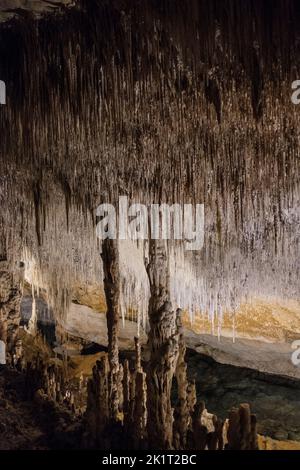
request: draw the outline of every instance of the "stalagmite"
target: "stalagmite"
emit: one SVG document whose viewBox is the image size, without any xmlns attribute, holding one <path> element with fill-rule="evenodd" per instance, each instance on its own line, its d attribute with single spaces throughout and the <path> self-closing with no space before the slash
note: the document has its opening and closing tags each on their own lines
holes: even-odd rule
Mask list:
<svg viewBox="0 0 300 470">
<path fill-rule="evenodd" d="M 136 337 L 134 338 L 135 342 L 135 368 L 136 372 L 140 372 L 141 370 L 141 347 L 140 342 L 138 337 Z"/>
<path fill-rule="evenodd" d="M 182 312 L 179 308 L 176 313 L 176 322 L 177 332 L 179 336 L 179 351 L 175 374 L 177 383 L 178 404 L 175 410 L 174 429 L 174 442 L 176 441 L 175 449 L 183 449 L 186 445 L 186 440 L 190 416 L 190 412 L 188 404 L 188 391 L 187 368 L 187 364 L 185 360 L 186 349 L 183 331 L 181 316 Z"/>
<path fill-rule="evenodd" d="M 258 448 L 257 442 L 256 419 L 255 415 L 251 415 L 250 408 L 248 404 L 241 404 L 239 408 L 233 408 L 230 413 L 229 417 L 228 430 L 227 434 L 228 440 L 227 448 L 230 450 L 254 450 Z"/>
<path fill-rule="evenodd" d="M 199 402 L 196 406 L 193 414 L 192 421 L 192 433 L 190 436 L 190 445 L 192 450 L 204 450 L 206 446 L 207 442 L 208 428 L 202 423 L 202 415 L 205 409 L 205 405 L 204 402 Z"/>
<path fill-rule="evenodd" d="M 110 397 L 109 401 L 111 412 L 111 414 L 115 420 L 118 420 L 119 406 L 119 389 L 121 381 L 119 362 L 118 337 L 120 310 L 120 281 L 119 258 L 119 254 L 118 241 L 107 239 L 103 241 L 101 254 L 103 262 L 104 278 L 104 288 L 106 297 L 107 309 L 106 317 L 107 319 L 108 343 L 108 353 L 110 370 L 109 374 L 110 382 L 109 386 L 110 390 Z"/>
<path fill-rule="evenodd" d="M 140 370 L 136 372 L 135 379 L 135 404 L 133 416 L 133 445 L 134 449 L 143 448 L 143 443 L 145 438 L 147 418 L 147 401 L 146 380 L 146 376 L 144 372 Z"/>
<path fill-rule="evenodd" d="M 124 373 L 124 369 L 122 364 L 119 364 L 118 379 L 117 383 L 118 385 L 118 409 L 120 413 L 123 411 L 124 405 L 124 394 L 123 387 Z M 117 419 L 121 419 L 119 415 Z"/>
<path fill-rule="evenodd" d="M 197 401 L 197 398 L 195 381 L 191 381 L 193 382 L 189 382 L 187 388 L 187 403 L 189 414 L 191 417 L 193 415 Z"/>
<path fill-rule="evenodd" d="M 130 389 L 131 375 L 129 367 L 129 363 L 127 359 L 124 361 L 123 370 L 123 410 L 125 414 L 125 416 L 128 414 L 130 406 Z"/>
<path fill-rule="evenodd" d="M 151 240 L 149 245 L 149 263 L 147 267 L 147 272 L 149 277 L 151 297 L 149 303 L 149 318 L 150 330 L 148 335 L 148 339 L 150 351 L 150 358 L 147 370 L 147 380 L 148 420 L 147 424 L 148 436 L 150 448 L 157 449 L 167 449 L 172 448 L 173 442 L 173 412 L 171 402 L 171 394 L 172 380 L 175 372 L 178 355 L 178 337 L 176 325 L 176 314 L 170 302 L 169 281 L 169 271 L 167 255 L 165 246 L 163 241 Z"/>
<path fill-rule="evenodd" d="M 109 385 L 109 365 L 107 356 L 105 355 L 97 362 L 93 369 L 93 375 L 88 384 L 88 393 L 87 406 L 85 418 L 86 428 L 86 432 L 84 445 L 85 447 L 105 445 L 105 440 L 104 431 L 110 420 Z"/>
</svg>

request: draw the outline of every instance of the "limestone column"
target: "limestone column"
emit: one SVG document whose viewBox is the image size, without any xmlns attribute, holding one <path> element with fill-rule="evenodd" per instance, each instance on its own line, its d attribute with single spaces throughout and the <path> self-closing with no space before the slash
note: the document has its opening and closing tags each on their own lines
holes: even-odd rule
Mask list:
<svg viewBox="0 0 300 470">
<path fill-rule="evenodd" d="M 119 327 L 120 307 L 120 284 L 119 261 L 119 248 L 117 240 L 105 239 L 102 244 L 102 251 L 101 256 L 103 261 L 104 279 L 104 285 L 107 307 L 107 312 L 106 316 L 107 320 L 108 340 L 108 352 L 110 371 L 110 406 L 112 419 L 117 420 L 119 411 L 119 405 L 120 373 L 119 361 L 118 338 Z"/>
<path fill-rule="evenodd" d="M 171 404 L 171 393 L 172 381 L 175 371 L 178 355 L 178 336 L 176 326 L 176 314 L 172 307 L 170 300 L 169 277 L 169 268 L 166 249 L 164 242 L 156 240 L 150 240 L 149 247 L 149 262 L 147 269 L 150 285 L 149 318 L 150 329 L 148 337 L 148 341 L 150 350 L 150 358 L 147 371 L 147 393 L 148 415 L 147 427 L 149 444 L 151 449 L 168 449 L 172 448 L 173 436 L 173 412 Z"/>
</svg>

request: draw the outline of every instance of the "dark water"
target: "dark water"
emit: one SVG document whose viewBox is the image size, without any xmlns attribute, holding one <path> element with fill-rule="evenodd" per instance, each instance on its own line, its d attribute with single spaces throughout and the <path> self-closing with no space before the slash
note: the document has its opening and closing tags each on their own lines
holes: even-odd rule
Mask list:
<svg viewBox="0 0 300 470">
<path fill-rule="evenodd" d="M 258 429 L 259 433 L 281 440 L 287 439 L 300 441 L 300 380 L 272 375 L 245 368 L 219 364 L 209 357 L 202 355 L 192 350 L 187 350 L 187 356 L 189 378 L 196 380 L 198 398 L 205 401 L 208 411 L 213 413 L 223 418 L 228 417 L 228 411 L 233 407 L 241 403 L 249 403 L 258 420 Z"/>
</svg>

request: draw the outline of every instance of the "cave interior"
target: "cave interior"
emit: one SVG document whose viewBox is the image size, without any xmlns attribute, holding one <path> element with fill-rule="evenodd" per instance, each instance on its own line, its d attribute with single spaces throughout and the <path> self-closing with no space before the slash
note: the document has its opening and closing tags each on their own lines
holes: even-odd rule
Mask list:
<svg viewBox="0 0 300 470">
<path fill-rule="evenodd" d="M 297 0 L 0 0 L 0 75 L 1 85 L 0 126 L 0 449 L 106 449 L 217 450 L 300 449 L 300 360 L 296 348 L 300 346 L 299 240 L 300 236 L 299 108 L 292 98 L 300 71 L 300 6 Z M 192 237 L 152 236 L 148 209 L 154 205 L 171 207 L 170 220 L 179 214 L 184 226 L 199 234 L 199 246 L 191 247 Z M 115 209 L 116 228 L 124 223 L 138 231 L 144 223 L 146 237 L 101 237 L 102 208 L 108 204 Z M 120 213 L 120 200 L 127 204 L 125 212 Z"/>
</svg>

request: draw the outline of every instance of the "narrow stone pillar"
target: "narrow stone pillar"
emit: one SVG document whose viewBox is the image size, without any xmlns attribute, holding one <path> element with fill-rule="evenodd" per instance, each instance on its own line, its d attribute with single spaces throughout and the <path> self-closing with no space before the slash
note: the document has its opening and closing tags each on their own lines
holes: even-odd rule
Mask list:
<svg viewBox="0 0 300 470">
<path fill-rule="evenodd" d="M 194 416 L 193 415 L 197 401 L 196 385 L 194 379 L 193 381 L 188 383 L 187 390 L 187 404 L 190 417 Z M 192 419 L 190 418 L 189 423 L 191 426 Z"/>
<path fill-rule="evenodd" d="M 147 385 L 148 417 L 147 425 L 149 445 L 151 449 L 168 449 L 172 448 L 173 438 L 173 412 L 171 404 L 171 393 L 172 381 L 175 371 L 178 355 L 178 335 L 176 329 L 176 314 L 172 307 L 170 300 L 169 277 L 169 268 L 166 250 L 164 242 L 156 240 L 150 240 L 149 247 L 149 263 L 147 267 L 147 271 L 150 283 L 149 319 L 150 329 L 148 336 L 148 340 L 150 352 L 150 358 L 147 371 Z"/>
<path fill-rule="evenodd" d="M 135 370 L 136 372 L 140 372 L 142 370 L 141 363 L 141 349 L 140 342 L 138 337 L 136 337 L 134 338 L 135 342 Z"/>
<path fill-rule="evenodd" d="M 89 448 L 104 445 L 105 437 L 104 432 L 109 422 L 109 387 L 108 383 L 109 369 L 108 360 L 105 354 L 96 364 L 93 369 L 93 374 L 88 383 L 88 391 L 86 415 L 85 414 L 86 432 L 84 446 Z"/>
<path fill-rule="evenodd" d="M 119 404 L 120 375 L 118 341 L 120 307 L 120 284 L 119 261 L 119 249 L 117 240 L 105 239 L 102 244 L 102 252 L 101 254 L 103 262 L 104 280 L 104 287 L 106 298 L 107 308 L 107 312 L 106 316 L 107 320 L 108 340 L 108 352 L 110 371 L 110 402 L 111 418 L 118 421 Z"/>
<path fill-rule="evenodd" d="M 188 405 L 188 390 L 187 369 L 187 365 L 185 360 L 186 348 L 183 332 L 182 321 L 181 316 L 182 312 L 179 308 L 176 313 L 176 325 L 179 338 L 179 351 L 175 374 L 177 383 L 178 403 L 175 410 L 174 431 L 174 446 L 178 449 L 185 449 L 186 445 L 187 433 L 190 419 L 190 415 Z"/>
<path fill-rule="evenodd" d="M 204 450 L 206 446 L 208 430 L 206 426 L 202 423 L 202 416 L 205 409 L 205 404 L 201 401 L 196 404 L 194 411 L 192 422 L 193 430 L 192 443 L 191 441 L 192 446 L 192 450 Z"/>
<path fill-rule="evenodd" d="M 133 446 L 136 450 L 143 447 L 142 443 L 145 437 L 147 418 L 147 404 L 146 377 L 143 371 L 141 370 L 136 372 L 135 381 L 135 403 L 133 417 L 133 424 L 132 428 L 133 434 Z"/>
<path fill-rule="evenodd" d="M 258 450 L 259 448 L 258 442 L 257 425 L 257 420 L 256 415 L 252 414 L 251 415 L 251 428 L 250 445 L 250 449 L 253 450 Z"/>
<path fill-rule="evenodd" d="M 229 416 L 228 432 L 227 435 L 228 441 L 227 448 L 230 450 L 257 450 L 258 446 L 257 439 L 256 418 L 255 415 L 251 415 L 250 406 L 247 404 L 241 404 L 239 408 L 233 408 L 230 413 Z"/>
<path fill-rule="evenodd" d="M 130 389 L 131 375 L 129 367 L 129 363 L 127 359 L 124 362 L 123 371 L 124 369 L 123 378 L 123 410 L 126 415 L 129 411 L 130 405 Z"/>
</svg>

